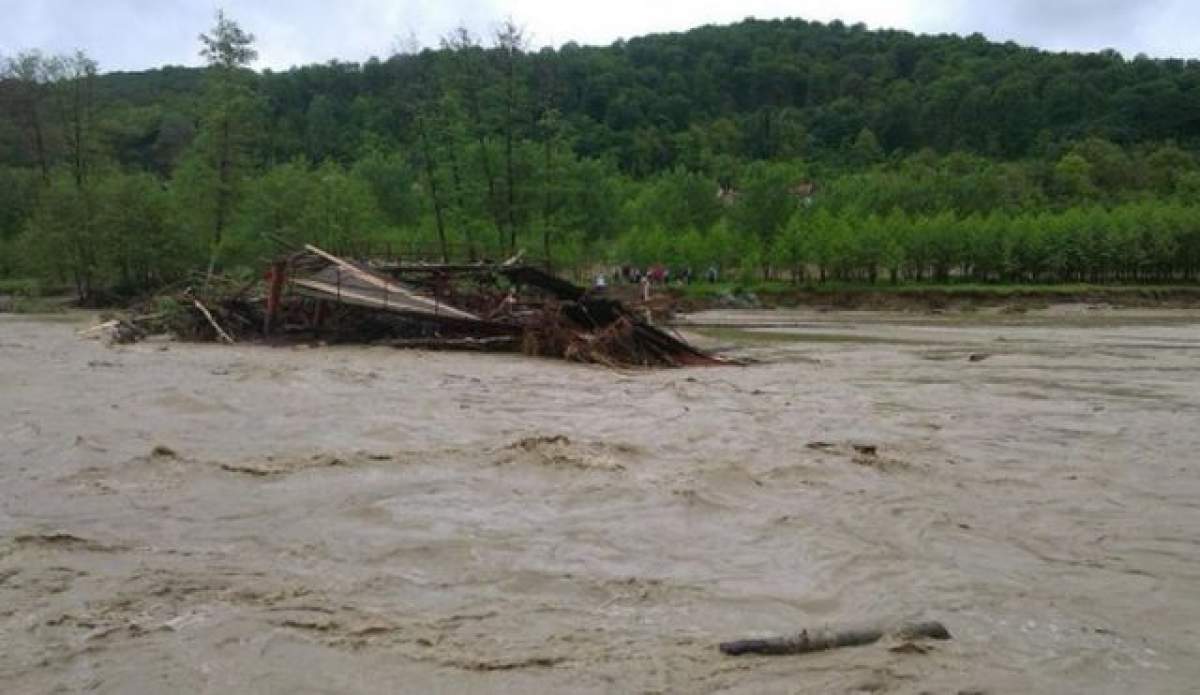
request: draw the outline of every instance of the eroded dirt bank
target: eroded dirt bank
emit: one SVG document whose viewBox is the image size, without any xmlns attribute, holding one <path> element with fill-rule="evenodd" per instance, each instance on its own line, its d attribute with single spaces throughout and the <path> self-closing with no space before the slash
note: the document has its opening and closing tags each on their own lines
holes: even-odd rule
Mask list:
<svg viewBox="0 0 1200 695">
<path fill-rule="evenodd" d="M 1200 360 L 1200 313 L 1068 310 L 1016 317 L 930 318 L 860 313 L 716 313 L 690 317 L 709 337 L 765 362 L 748 367 L 623 373 L 511 356 L 402 352 L 384 348 L 281 349 L 145 343 L 115 349 L 77 339 L 71 322 L 0 316 L 0 679 L 5 693 L 75 692 L 701 692 L 1189 692 L 1200 675 Z M 714 648 L 721 639 L 788 632 L 804 626 L 918 618 L 941 619 L 957 637 L 924 654 L 890 652 L 886 644 L 797 657 L 722 658 Z"/>
</svg>

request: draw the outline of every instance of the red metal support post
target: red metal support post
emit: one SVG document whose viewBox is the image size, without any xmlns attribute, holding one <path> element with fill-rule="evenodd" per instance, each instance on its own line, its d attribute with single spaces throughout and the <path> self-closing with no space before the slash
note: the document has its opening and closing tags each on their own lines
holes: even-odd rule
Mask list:
<svg viewBox="0 0 1200 695">
<path fill-rule="evenodd" d="M 270 335 L 277 318 L 282 296 L 282 290 L 286 277 L 286 269 L 287 265 L 285 261 L 275 261 L 271 265 L 267 275 L 268 283 L 267 311 L 264 320 L 264 335 Z"/>
</svg>

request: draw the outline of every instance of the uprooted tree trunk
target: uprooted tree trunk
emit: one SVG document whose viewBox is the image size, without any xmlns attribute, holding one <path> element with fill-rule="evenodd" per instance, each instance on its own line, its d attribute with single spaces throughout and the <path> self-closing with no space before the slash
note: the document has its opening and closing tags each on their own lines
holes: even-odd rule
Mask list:
<svg viewBox="0 0 1200 695">
<path fill-rule="evenodd" d="M 722 643 L 718 646 L 722 653 L 733 656 L 748 654 L 771 655 L 787 655 L 808 653 L 844 647 L 867 645 L 878 641 L 888 634 L 907 640 L 926 638 L 942 640 L 952 639 L 950 633 L 939 621 L 906 624 L 890 632 L 880 628 L 829 630 L 805 630 L 795 635 L 777 638 L 740 640 Z"/>
</svg>

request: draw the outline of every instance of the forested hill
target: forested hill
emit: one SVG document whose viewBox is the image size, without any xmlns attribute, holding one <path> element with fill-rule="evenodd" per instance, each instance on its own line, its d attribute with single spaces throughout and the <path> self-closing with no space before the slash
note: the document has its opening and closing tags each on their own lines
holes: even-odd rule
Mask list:
<svg viewBox="0 0 1200 695">
<path fill-rule="evenodd" d="M 358 63 L 330 63 L 281 71 L 252 71 L 254 39 L 221 13 L 196 46 L 209 64 L 203 69 L 170 67 L 139 73 L 99 73 L 86 55 L 48 56 L 30 50 L 0 60 L 0 274 L 74 285 L 80 296 L 136 292 L 179 279 L 196 267 L 252 273 L 280 239 L 339 247 L 366 241 L 437 248 L 442 256 L 496 257 L 524 249 L 581 272 L 596 263 L 658 263 L 718 270 L 722 276 L 864 281 L 1095 282 L 1192 282 L 1200 273 L 1200 61 L 1126 59 L 1116 53 L 1058 54 L 971 37 L 927 36 L 797 20 L 747 21 L 590 47 L 533 50 L 512 21 L 487 38 L 456 31 L 441 47 Z"/>
<path fill-rule="evenodd" d="M 842 162 L 859 135 L 868 129 L 885 153 L 962 150 L 1005 159 L 1044 156 L 1054 144 L 1094 135 L 1121 144 L 1171 140 L 1190 146 L 1200 142 L 1200 61 L 1126 59 L 1116 52 L 1056 54 L 973 36 L 932 36 L 788 19 L 702 27 L 684 33 L 651 35 L 603 47 L 573 46 L 520 54 L 515 70 L 520 83 L 518 124 L 531 134 L 546 108 L 556 109 L 572 134 L 579 155 L 615 158 L 622 170 L 638 177 L 680 164 L 701 169 L 719 155 L 751 159 L 801 156 L 811 160 Z M 404 143 L 416 139 L 410 121 L 417 107 L 454 86 L 481 89 L 475 112 L 461 117 L 498 118 L 505 97 L 495 49 L 469 56 L 445 49 L 366 62 L 317 65 L 260 74 L 259 83 L 271 114 L 270 155 L 278 161 L 301 155 L 352 160 L 365 143 L 377 138 Z M 98 84 L 105 106 L 122 110 L 118 157 L 162 168 L 195 109 L 203 84 L 201 69 L 166 68 L 147 72 L 103 75 Z"/>
</svg>

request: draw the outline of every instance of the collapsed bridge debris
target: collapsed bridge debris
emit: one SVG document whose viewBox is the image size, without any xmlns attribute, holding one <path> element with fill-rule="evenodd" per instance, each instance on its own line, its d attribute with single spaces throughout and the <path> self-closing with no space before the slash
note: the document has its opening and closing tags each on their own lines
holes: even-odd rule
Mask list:
<svg viewBox="0 0 1200 695">
<path fill-rule="evenodd" d="M 308 244 L 303 249 L 272 262 L 265 280 L 236 286 L 229 282 L 211 284 L 203 293 L 190 288 L 177 298 L 177 311 L 142 318 L 185 339 L 232 342 L 236 340 L 309 340 L 386 344 L 401 347 L 509 351 L 614 366 L 683 366 L 725 363 L 651 324 L 614 299 L 582 288 L 531 265 L 519 263 L 519 256 L 502 263 L 377 263 L 349 261 Z"/>
</svg>

